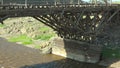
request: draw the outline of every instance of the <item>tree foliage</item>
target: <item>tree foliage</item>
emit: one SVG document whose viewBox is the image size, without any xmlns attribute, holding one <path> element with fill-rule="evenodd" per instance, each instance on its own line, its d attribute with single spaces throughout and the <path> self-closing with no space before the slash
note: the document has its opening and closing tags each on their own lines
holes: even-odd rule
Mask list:
<svg viewBox="0 0 120 68">
<path fill-rule="evenodd" d="M 90 0 L 90 3 L 94 3 L 101 4 L 109 4 L 113 1 L 111 0 Z"/>
</svg>

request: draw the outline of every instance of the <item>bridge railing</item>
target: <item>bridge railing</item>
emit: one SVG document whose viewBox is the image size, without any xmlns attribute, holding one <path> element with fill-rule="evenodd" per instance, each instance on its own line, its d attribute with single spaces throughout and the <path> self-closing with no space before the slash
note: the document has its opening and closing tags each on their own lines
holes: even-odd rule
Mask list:
<svg viewBox="0 0 120 68">
<path fill-rule="evenodd" d="M 20 7 L 25 8 L 37 8 L 35 7 L 41 8 L 42 5 L 42 8 L 47 7 L 66 7 L 64 8 L 71 7 L 92 7 L 105 6 L 119 6 L 116 4 L 109 5 L 103 4 L 96 4 L 98 5 L 89 3 L 84 3 L 76 2 L 78 1 L 71 3 L 73 2 L 63 1 L 64 0 L 59 1 L 55 1 L 55 0 L 52 1 L 48 0 L 50 1 L 45 0 L 47 1 L 43 0 L 38 0 L 40 1 L 32 0 L 33 1 L 27 0 L 15 0 L 17 1 L 13 0 L 0 0 L 1 4 L 0 2 L 0 10 L 1 10 L 5 7 L 5 10 L 7 7 L 7 10 L 12 8 L 13 10 L 15 7 L 15 10 L 17 6 L 17 9 L 22 8 Z M 3 5 L 4 7 L 2 7 Z"/>
<path fill-rule="evenodd" d="M 84 2 L 80 0 L 0 0 L 0 5 L 80 5 L 84 4 L 88 5 L 86 4 L 97 5 L 104 5 L 106 4 L 101 4 L 97 3 L 99 4 L 91 3 Z"/>
<path fill-rule="evenodd" d="M 98 5 L 86 4 L 88 5 L 84 4 L 79 5 L 77 4 L 72 5 L 74 4 L 64 4 L 60 5 L 62 4 L 52 5 L 48 5 L 50 4 L 44 5 L 45 4 L 41 5 L 35 5 L 37 4 L 33 5 L 28 5 L 22 4 L 24 5 L 20 5 L 16 4 L 18 5 L 0 5 L 0 11 L 3 10 L 10 10 L 23 9 L 42 9 L 55 8 L 79 8 L 77 7 L 81 8 L 80 7 L 86 8 L 97 7 L 95 8 L 99 7 L 103 8 L 101 7 L 107 7 L 105 8 L 110 7 L 115 7 L 115 8 L 120 6 L 120 5 L 116 5 L 116 4 L 111 6 L 110 4 L 109 6 L 103 5 Z"/>
</svg>

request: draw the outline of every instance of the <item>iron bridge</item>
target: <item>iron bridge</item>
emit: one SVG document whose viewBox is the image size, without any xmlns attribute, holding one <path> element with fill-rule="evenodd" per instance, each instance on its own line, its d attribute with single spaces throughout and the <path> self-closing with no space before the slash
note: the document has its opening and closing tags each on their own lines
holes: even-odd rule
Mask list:
<svg viewBox="0 0 120 68">
<path fill-rule="evenodd" d="M 0 21 L 2 24 L 4 20 L 11 17 L 24 17 L 29 16 L 34 18 L 41 22 L 50 27 L 57 32 L 58 36 L 63 37 L 61 38 L 76 40 L 85 42 L 93 44 L 110 43 L 111 41 L 109 40 L 117 39 L 118 42 L 119 40 L 119 39 L 112 36 L 110 30 L 115 29 L 114 27 L 118 27 L 120 24 L 120 5 L 116 4 L 95 4 L 77 3 L 72 4 L 70 3 L 55 3 L 57 2 L 51 3 L 47 3 L 47 2 L 43 4 L 44 3 L 36 4 L 27 4 L 27 2 L 24 3 L 26 4 L 15 4 L 17 3 L 11 4 L 3 4 L 3 2 L 0 6 Z M 106 45 L 108 44 L 103 44 Z"/>
</svg>

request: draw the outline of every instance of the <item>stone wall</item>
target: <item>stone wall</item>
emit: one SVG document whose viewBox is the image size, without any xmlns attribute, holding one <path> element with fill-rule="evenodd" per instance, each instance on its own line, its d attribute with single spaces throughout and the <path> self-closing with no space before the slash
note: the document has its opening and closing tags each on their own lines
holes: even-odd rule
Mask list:
<svg viewBox="0 0 120 68">
<path fill-rule="evenodd" d="M 52 53 L 58 55 L 69 58 L 79 61 L 93 63 L 97 63 L 99 61 L 101 52 L 101 47 L 99 44 L 98 46 L 96 45 L 88 44 L 83 42 L 71 40 L 59 38 L 54 38 L 53 42 Z"/>
</svg>

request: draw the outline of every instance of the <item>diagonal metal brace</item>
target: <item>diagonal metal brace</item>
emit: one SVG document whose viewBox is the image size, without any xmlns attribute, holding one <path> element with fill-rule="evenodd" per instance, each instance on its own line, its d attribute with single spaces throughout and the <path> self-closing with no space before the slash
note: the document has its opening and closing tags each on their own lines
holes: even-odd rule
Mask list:
<svg viewBox="0 0 120 68">
<path fill-rule="evenodd" d="M 108 18 L 107 22 L 109 22 L 118 12 L 119 14 L 120 9 L 118 10 L 117 11 L 113 13 L 113 15 Z"/>
</svg>

